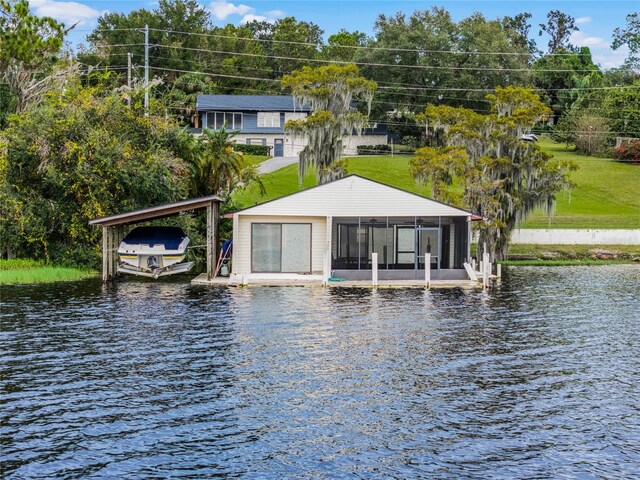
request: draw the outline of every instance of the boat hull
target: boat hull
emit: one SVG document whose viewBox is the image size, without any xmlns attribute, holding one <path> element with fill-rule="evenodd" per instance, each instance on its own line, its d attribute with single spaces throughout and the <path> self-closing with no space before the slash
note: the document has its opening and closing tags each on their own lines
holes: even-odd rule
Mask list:
<svg viewBox="0 0 640 480">
<path fill-rule="evenodd" d="M 117 269 L 118 272 L 151 278 L 157 278 L 181 273 L 185 273 L 191 270 L 194 265 L 194 262 L 185 262 L 152 271 L 145 269 L 144 270 L 125 263 L 121 264 Z"/>
<path fill-rule="evenodd" d="M 189 271 L 195 263 L 191 262 L 180 263 L 185 259 L 189 239 L 180 228 L 173 227 L 138 227 L 123 239 L 118 249 L 120 263 L 117 272 L 155 278 Z"/>
</svg>

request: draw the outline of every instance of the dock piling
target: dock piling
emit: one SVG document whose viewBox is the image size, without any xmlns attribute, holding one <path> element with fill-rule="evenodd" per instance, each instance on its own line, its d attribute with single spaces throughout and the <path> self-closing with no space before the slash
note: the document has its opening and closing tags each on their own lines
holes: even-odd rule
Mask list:
<svg viewBox="0 0 640 480">
<path fill-rule="evenodd" d="M 425 257 L 425 284 L 427 288 L 430 288 L 431 284 L 431 254 L 426 252 Z"/>
<path fill-rule="evenodd" d="M 379 286 L 378 285 L 378 256 L 377 252 L 373 252 L 371 260 L 372 264 L 372 285 L 375 287 Z"/>
<path fill-rule="evenodd" d="M 489 276 L 491 271 L 491 267 L 489 255 L 488 253 L 484 253 L 483 256 L 482 264 L 483 282 L 483 287 L 487 288 L 488 284 Z"/>
</svg>

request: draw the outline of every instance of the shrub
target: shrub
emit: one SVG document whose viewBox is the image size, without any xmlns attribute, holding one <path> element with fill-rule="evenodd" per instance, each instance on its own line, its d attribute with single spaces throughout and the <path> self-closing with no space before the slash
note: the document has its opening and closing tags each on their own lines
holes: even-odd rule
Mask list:
<svg viewBox="0 0 640 480">
<path fill-rule="evenodd" d="M 236 152 L 240 152 L 245 153 L 250 155 L 254 155 L 269 156 L 269 147 L 265 145 L 238 144 L 234 144 L 233 148 Z"/>
<path fill-rule="evenodd" d="M 636 164 L 640 164 L 640 140 L 636 140 L 632 141 L 626 142 L 620 146 L 614 149 L 614 158 L 619 161 L 624 162 Z"/>
<path fill-rule="evenodd" d="M 389 153 L 391 152 L 391 146 L 385 144 L 383 145 L 361 145 L 357 146 L 357 153 L 360 155 L 369 155 Z"/>
<path fill-rule="evenodd" d="M 370 155 L 391 154 L 392 150 L 392 145 L 386 144 L 380 145 L 363 145 L 357 146 L 357 153 L 360 155 Z M 400 145 L 393 145 L 393 153 L 412 154 L 415 152 L 415 149 L 408 146 L 398 144 Z"/>
</svg>

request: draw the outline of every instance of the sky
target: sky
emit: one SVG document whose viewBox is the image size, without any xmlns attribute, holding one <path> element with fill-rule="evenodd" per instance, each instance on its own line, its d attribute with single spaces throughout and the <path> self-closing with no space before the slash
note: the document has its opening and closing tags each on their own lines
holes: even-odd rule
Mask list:
<svg viewBox="0 0 640 480">
<path fill-rule="evenodd" d="M 477 11 L 490 19 L 526 12 L 532 13 L 532 32 L 536 37 L 541 49 L 546 47 L 547 36 L 537 37 L 537 24 L 545 22 L 547 11 L 558 9 L 574 17 L 580 30 L 572 35 L 572 43 L 578 46 L 587 46 L 591 48 L 594 61 L 605 69 L 620 66 L 628 53 L 626 46 L 615 51 L 610 48 L 612 32 L 617 27 L 625 27 L 625 15 L 640 10 L 640 1 L 594 0 L 562 0 L 550 1 L 528 0 L 470 1 L 466 0 L 430 2 L 426 1 L 360 0 L 325 1 L 291 0 L 239 0 L 235 1 L 217 0 L 200 3 L 211 12 L 211 17 L 215 25 L 234 24 L 238 25 L 255 19 L 273 21 L 286 16 L 315 23 L 325 31 L 325 38 L 343 28 L 352 31 L 357 30 L 372 36 L 375 20 L 379 14 L 392 15 L 398 12 L 409 14 L 415 10 L 421 10 L 437 6 L 446 8 L 457 22 Z M 158 1 L 111 0 L 58 1 L 54 0 L 30 0 L 31 9 L 37 14 L 50 16 L 69 25 L 79 22 L 75 32 L 69 35 L 69 42 L 75 46 L 83 42 L 86 36 L 95 25 L 98 17 L 107 12 L 119 12 L 124 13 L 141 8 L 154 9 Z"/>
</svg>

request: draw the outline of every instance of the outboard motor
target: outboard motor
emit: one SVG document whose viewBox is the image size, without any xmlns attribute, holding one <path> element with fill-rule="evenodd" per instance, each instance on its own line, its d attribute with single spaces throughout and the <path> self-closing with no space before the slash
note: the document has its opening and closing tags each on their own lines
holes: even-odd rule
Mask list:
<svg viewBox="0 0 640 480">
<path fill-rule="evenodd" d="M 157 260 L 155 256 L 149 256 L 147 260 L 147 265 L 151 270 L 155 270 L 160 267 L 159 266 Z"/>
</svg>

